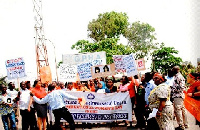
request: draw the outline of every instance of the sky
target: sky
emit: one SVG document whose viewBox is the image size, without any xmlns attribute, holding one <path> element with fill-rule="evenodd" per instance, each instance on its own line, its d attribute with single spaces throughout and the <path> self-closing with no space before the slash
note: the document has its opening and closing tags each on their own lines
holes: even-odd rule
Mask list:
<svg viewBox="0 0 200 130">
<path fill-rule="evenodd" d="M 199 21 L 200 4 L 199 0 L 42 0 L 42 11 L 45 36 L 48 50 L 49 62 L 52 70 L 53 78 L 55 80 L 55 56 L 57 61 L 57 62 L 62 60 L 62 54 L 73 54 L 78 52 L 71 49 L 71 45 L 76 43 L 78 40 L 87 39 L 87 26 L 90 21 L 97 18 L 99 13 L 110 12 L 110 11 L 123 12 L 127 13 L 130 23 L 138 21 L 148 23 L 155 28 L 156 35 L 158 43 L 164 42 L 168 46 L 175 47 L 179 52 L 178 56 L 179 56 L 185 61 L 190 61 L 194 64 L 196 64 L 196 58 L 200 56 L 198 53 L 200 51 L 198 43 L 200 29 L 198 20 Z M 33 11 L 33 2 L 30 0 L 0 0 L 0 40 L 1 46 L 0 57 L 0 76 L 5 76 L 6 72 L 5 61 L 13 58 L 23 57 L 26 65 L 26 69 L 27 77 L 19 80 L 34 80 L 37 76 L 36 69 L 35 38 L 35 32 L 34 27 L 35 21 L 34 19 L 35 15 Z M 124 45 L 126 41 L 122 41 Z M 53 44 L 53 43 L 56 49 L 54 50 Z M 56 55 L 53 55 L 55 50 Z"/>
</svg>

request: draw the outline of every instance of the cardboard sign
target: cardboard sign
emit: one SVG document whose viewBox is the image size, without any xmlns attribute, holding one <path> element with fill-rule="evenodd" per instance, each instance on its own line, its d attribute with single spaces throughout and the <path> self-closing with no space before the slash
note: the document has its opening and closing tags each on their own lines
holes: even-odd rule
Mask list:
<svg viewBox="0 0 200 130">
<path fill-rule="evenodd" d="M 25 63 L 22 57 L 20 57 L 20 58 L 8 60 L 6 60 L 5 65 L 6 65 L 7 73 L 7 78 L 9 79 L 13 79 L 17 78 L 24 77 L 26 76 L 25 71 Z"/>
<path fill-rule="evenodd" d="M 52 81 L 52 77 L 51 70 L 49 66 L 44 66 L 40 68 L 40 74 L 41 82 L 44 83 L 51 83 Z"/>
<path fill-rule="evenodd" d="M 92 74 L 92 78 L 103 77 L 105 77 L 115 75 L 115 67 L 114 62 L 113 64 L 105 65 L 92 66 L 91 69 Z"/>
<path fill-rule="evenodd" d="M 128 55 L 113 55 L 113 59 L 115 64 L 115 68 L 116 72 L 126 72 L 127 74 L 127 76 L 132 76 L 137 75 L 138 72 L 137 71 L 136 63 L 135 62 L 134 55 L 132 54 Z"/>
<path fill-rule="evenodd" d="M 145 61 L 143 57 L 142 59 L 140 59 L 136 60 L 137 70 L 140 71 L 142 70 L 146 70 L 145 65 Z"/>
<path fill-rule="evenodd" d="M 101 52 L 86 53 L 72 54 L 66 54 L 62 56 L 63 64 L 76 65 L 83 63 L 93 62 L 95 60 L 101 60 L 102 62 L 102 64 L 106 64 L 106 53 L 103 51 Z"/>
<path fill-rule="evenodd" d="M 60 76 L 59 81 L 61 81 L 65 83 L 66 82 L 75 82 L 77 77 L 77 66 L 75 65 L 61 64 L 59 68 L 60 70 Z"/>
</svg>

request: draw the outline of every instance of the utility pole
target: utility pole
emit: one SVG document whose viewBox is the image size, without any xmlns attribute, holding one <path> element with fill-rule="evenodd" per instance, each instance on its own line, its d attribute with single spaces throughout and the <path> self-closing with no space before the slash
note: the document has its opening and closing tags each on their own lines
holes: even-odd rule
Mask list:
<svg viewBox="0 0 200 130">
<path fill-rule="evenodd" d="M 39 80 L 40 78 L 40 68 L 45 66 L 49 66 L 48 58 L 47 49 L 45 41 L 45 38 L 43 25 L 42 8 L 42 0 L 33 0 L 34 7 L 33 12 L 34 10 L 35 25 L 34 27 L 36 34 L 34 38 L 35 38 L 35 44 L 36 56 L 37 72 L 37 76 Z"/>
</svg>

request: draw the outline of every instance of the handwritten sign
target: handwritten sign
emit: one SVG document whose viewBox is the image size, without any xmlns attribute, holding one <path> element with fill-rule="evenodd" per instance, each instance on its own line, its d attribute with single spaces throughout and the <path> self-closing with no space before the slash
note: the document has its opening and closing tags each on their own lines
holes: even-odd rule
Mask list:
<svg viewBox="0 0 200 130">
<path fill-rule="evenodd" d="M 79 75 L 80 81 L 86 81 L 92 79 L 91 67 L 94 66 L 98 65 L 102 65 L 102 63 L 103 65 L 102 60 L 93 60 L 92 62 L 84 63 L 77 65 L 77 71 Z"/>
<path fill-rule="evenodd" d="M 142 70 L 146 70 L 145 65 L 145 61 L 143 57 L 142 59 L 140 59 L 136 60 L 137 70 L 140 71 Z"/>
<path fill-rule="evenodd" d="M 84 97 L 86 101 L 85 105 L 83 106 L 80 105 L 77 100 L 69 100 L 65 99 L 65 102 L 66 106 L 72 115 L 76 123 L 77 122 L 111 122 L 117 120 L 125 120 L 132 121 L 132 117 L 131 102 L 130 97 L 128 92 L 122 93 L 121 92 L 117 93 L 107 93 L 106 95 L 102 93 L 84 92 L 75 92 L 69 91 L 68 94 L 75 96 L 79 95 L 79 97 Z"/>
<path fill-rule="evenodd" d="M 136 63 L 135 62 L 134 55 L 132 54 L 128 55 L 113 55 L 113 59 L 115 64 L 115 68 L 116 72 L 126 72 L 127 74 L 127 76 L 132 76 L 137 75 L 138 72 L 137 71 Z"/>
<path fill-rule="evenodd" d="M 103 77 L 115 75 L 115 67 L 114 62 L 113 64 L 105 65 L 92 66 L 91 69 L 92 74 L 92 78 Z"/>
<path fill-rule="evenodd" d="M 6 60 L 5 65 L 6 65 L 7 73 L 7 78 L 9 79 L 13 79 L 17 78 L 24 77 L 26 76 L 25 71 L 25 63 L 22 57 L 20 57 L 20 58 L 8 60 Z"/>
<path fill-rule="evenodd" d="M 66 82 L 75 82 L 76 81 L 77 71 L 77 66 L 75 65 L 61 64 L 59 68 L 60 70 L 60 76 L 59 81 Z"/>
<path fill-rule="evenodd" d="M 86 53 L 72 54 L 68 54 L 62 55 L 63 64 L 77 65 L 83 63 L 93 62 L 95 60 L 99 60 L 99 61 L 101 60 L 103 64 L 106 64 L 106 53 L 103 51 L 101 52 Z"/>
</svg>

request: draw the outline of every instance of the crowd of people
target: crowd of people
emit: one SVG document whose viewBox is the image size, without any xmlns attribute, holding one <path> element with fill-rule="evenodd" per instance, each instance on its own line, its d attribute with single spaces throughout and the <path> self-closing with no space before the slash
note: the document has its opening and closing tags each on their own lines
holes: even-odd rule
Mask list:
<svg viewBox="0 0 200 130">
<path fill-rule="evenodd" d="M 92 79 L 88 81 L 66 82 L 65 84 L 62 82 L 43 83 L 38 80 L 35 80 L 32 88 L 30 81 L 21 81 L 19 91 L 15 91 L 15 85 L 12 81 L 8 85 L 8 87 L 3 84 L 0 85 L 0 111 L 1 117 L 5 130 L 11 129 L 15 130 L 17 127 L 19 119 L 19 115 L 21 115 L 22 123 L 22 130 L 34 129 L 45 130 L 54 124 L 54 128 L 59 129 L 60 127 L 60 119 L 63 118 L 69 123 L 71 130 L 75 129 L 75 124 L 72 116 L 65 106 L 62 96 L 69 99 L 78 100 L 79 104 L 83 99 L 82 98 L 69 95 L 66 91 L 81 91 L 85 92 L 87 91 L 99 93 L 106 93 L 129 92 L 132 105 L 132 110 L 136 118 L 137 122 L 136 126 L 132 126 L 132 122 L 124 121 L 125 125 L 132 127 L 143 129 L 154 130 L 160 129 L 165 130 L 174 130 L 175 128 L 173 122 L 176 119 L 180 129 L 184 129 L 189 127 L 187 117 L 186 109 L 184 103 L 185 95 L 199 101 L 200 93 L 200 74 L 196 73 L 188 74 L 187 81 L 190 86 L 186 87 L 186 80 L 180 72 L 179 66 L 175 66 L 165 75 L 155 72 L 147 72 L 140 76 L 136 75 L 133 77 L 122 76 L 119 80 L 114 77 L 98 78 Z M 155 117 L 148 119 L 149 115 L 155 108 L 157 111 Z M 195 116 L 197 125 L 199 125 L 199 119 Z M 116 125 L 120 122 L 113 122 L 112 125 Z M 55 121 L 52 120 L 52 115 L 54 115 Z"/>
</svg>

